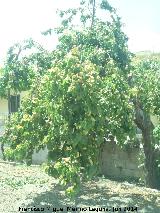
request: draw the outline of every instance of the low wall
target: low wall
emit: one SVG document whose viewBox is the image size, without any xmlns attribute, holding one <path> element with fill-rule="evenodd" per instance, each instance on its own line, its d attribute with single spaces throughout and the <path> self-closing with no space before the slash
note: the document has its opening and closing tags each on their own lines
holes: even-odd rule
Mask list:
<svg viewBox="0 0 160 213">
<path fill-rule="evenodd" d="M 101 156 L 100 165 L 102 174 L 105 176 L 110 176 L 110 177 L 126 179 L 126 178 L 137 179 L 142 178 L 140 179 L 144 180 L 145 174 L 144 168 L 138 168 L 140 163 L 139 161 L 140 153 L 140 149 L 138 148 L 123 149 L 113 143 L 106 143 L 103 148 L 103 150 Z"/>
<path fill-rule="evenodd" d="M 43 151 L 42 149 L 37 153 L 35 150 L 32 156 L 32 163 L 35 164 L 41 164 L 46 161 L 47 161 L 48 151 L 46 147 Z M 4 120 L 0 118 L 0 138 L 4 133 L 5 128 L 4 124 Z M 3 153 L 2 155 L 1 145 L 0 147 L 0 159 L 3 159 Z M 4 148 L 7 147 L 5 144 Z"/>
<path fill-rule="evenodd" d="M 46 147 L 44 150 L 40 150 L 37 154 L 36 150 L 32 156 L 32 164 L 39 165 L 37 164 L 41 164 L 47 161 L 48 151 Z M 0 148 L 0 159 L 3 159 L 3 154 L 2 153 L 1 146 Z M 4 148 L 7 147 L 6 145 Z"/>
<path fill-rule="evenodd" d="M 42 148 L 38 153 L 34 151 L 33 155 L 32 156 L 32 164 L 41 164 L 47 161 L 48 154 L 48 150 L 46 147 L 43 151 Z"/>
<path fill-rule="evenodd" d="M 139 148 L 133 148 L 126 150 L 122 149 L 115 144 L 113 143 L 106 143 L 103 148 L 103 150 L 101 154 L 100 164 L 101 172 L 104 176 L 108 176 L 116 178 L 122 178 L 127 179 L 125 178 L 137 179 L 141 178 L 144 181 L 145 173 L 143 168 L 138 168 L 139 164 L 140 150 Z M 47 148 L 37 153 L 35 151 L 32 157 L 32 163 L 35 164 L 41 164 L 47 160 L 48 151 Z M 0 130 L 1 134 L 4 130 L 3 126 L 1 126 Z M 0 148 L 0 157 L 2 160 L 2 152 Z"/>
</svg>

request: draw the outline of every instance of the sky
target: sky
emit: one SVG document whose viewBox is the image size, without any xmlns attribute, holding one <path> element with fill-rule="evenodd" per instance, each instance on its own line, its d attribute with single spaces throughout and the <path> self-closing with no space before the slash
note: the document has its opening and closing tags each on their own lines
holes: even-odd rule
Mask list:
<svg viewBox="0 0 160 213">
<path fill-rule="evenodd" d="M 55 38 L 51 37 L 47 37 L 42 36 L 40 32 L 47 30 L 47 29 L 56 27 L 58 23 L 58 19 L 56 13 L 56 9 L 64 9 L 78 5 L 79 0 L 0 0 L 0 63 L 5 58 L 7 49 L 15 43 L 31 37 L 41 43 L 47 48 L 51 50 L 57 42 Z M 111 5 L 115 7 L 124 24 L 124 28 L 123 29 L 129 38 L 129 43 L 128 41 L 129 49 L 133 52 L 149 50 L 155 52 L 160 52 L 160 0 L 108 0 Z"/>
</svg>

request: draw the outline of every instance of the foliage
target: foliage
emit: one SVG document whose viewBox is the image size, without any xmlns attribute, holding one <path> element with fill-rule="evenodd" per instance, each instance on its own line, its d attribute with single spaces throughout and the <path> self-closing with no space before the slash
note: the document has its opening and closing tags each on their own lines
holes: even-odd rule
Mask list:
<svg viewBox="0 0 160 213">
<path fill-rule="evenodd" d="M 51 67 L 51 61 L 52 56 L 42 47 L 31 39 L 29 39 L 21 43 L 17 43 L 10 47 L 7 53 L 6 61 L 1 73 L 0 80 L 0 96 L 6 98 L 8 94 L 8 89 L 9 89 L 14 93 L 19 93 L 23 91 L 29 90 L 37 77 L 37 76 L 42 75 L 45 71 L 47 69 Z"/>
<path fill-rule="evenodd" d="M 133 96 L 133 101 L 135 104 L 135 110 L 139 111 L 139 120 L 136 120 L 136 125 L 142 130 L 143 140 L 143 146 L 145 151 L 146 151 L 145 155 L 145 159 L 149 159 L 154 156 L 154 161 L 150 160 L 152 168 L 155 167 L 157 183 L 160 176 L 160 142 L 159 125 L 155 126 L 153 124 L 151 121 L 151 117 L 149 123 L 146 118 L 151 116 L 149 115 L 154 115 L 159 121 L 160 115 L 160 83 L 159 85 L 160 79 L 160 61 L 159 54 L 152 54 L 154 55 L 142 56 L 138 57 L 133 61 L 135 69 L 131 73 L 131 81 L 132 87 L 131 91 Z M 148 134 L 147 138 L 150 138 L 150 142 L 149 144 L 145 138 L 144 140 L 146 132 Z M 146 155 L 152 155 L 151 156 Z"/>
<path fill-rule="evenodd" d="M 143 109 L 148 112 L 158 116 L 160 115 L 160 110 L 159 112 L 160 106 L 160 92 L 159 94 L 160 88 L 160 83 L 159 85 L 160 79 L 160 58 L 150 57 L 146 57 L 139 59 L 139 57 L 138 57 L 134 59 L 134 65 L 135 69 L 131 72 L 132 78 L 132 83 L 133 89 L 132 89 L 136 96 L 141 102 L 142 106 L 143 104 Z"/>
<path fill-rule="evenodd" d="M 144 113 L 159 115 L 159 60 L 146 60 L 140 61 L 136 58 L 131 65 L 131 58 L 132 54 L 128 51 L 127 42 L 127 38 L 121 30 L 121 22 L 114 9 L 102 0 L 101 8 L 107 13 L 108 21 L 103 21 L 95 16 L 93 26 L 92 23 L 93 19 L 92 14 L 87 12 L 85 2 L 81 2 L 81 7 L 77 9 L 71 9 L 67 11 L 61 11 L 62 23 L 60 27 L 54 30 L 60 39 L 55 51 L 41 63 L 41 56 L 44 59 L 43 54 L 38 54 L 39 60 L 38 68 L 43 66 L 43 75 L 32 85 L 32 91 L 23 103 L 19 112 L 12 116 L 11 120 L 6 129 L 5 134 L 2 140 L 10 145 L 10 148 L 6 150 L 6 155 L 10 159 L 17 159 L 19 160 L 31 158 L 34 149 L 39 150 L 47 146 L 49 152 L 46 170 L 49 174 L 59 178 L 60 182 L 67 187 L 67 192 L 71 195 L 78 191 L 82 180 L 87 180 L 98 172 L 99 155 L 104 142 L 112 136 L 120 145 L 124 145 L 129 140 L 134 142 L 136 124 L 139 127 L 135 121 L 136 104 L 140 103 L 143 118 Z M 73 23 L 76 18 L 80 18 L 80 28 Z"/>
<path fill-rule="evenodd" d="M 79 51 L 71 49 L 72 53 L 69 53 L 58 65 L 53 68 L 42 78 L 40 87 L 37 96 L 25 101 L 20 112 L 14 116 L 9 124 L 10 128 L 6 132 L 4 140 L 11 144 L 10 148 L 7 153 L 9 157 L 15 155 L 17 159 L 28 158 L 27 153 L 30 149 L 32 154 L 34 148 L 38 149 L 48 146 L 50 162 L 47 168 L 49 173 L 59 176 L 63 184 L 72 183 L 76 188 L 82 178 L 88 179 L 96 173 L 97 169 L 98 157 L 101 144 L 104 142 L 104 137 L 108 137 L 110 133 L 115 136 L 119 142 L 123 142 L 126 138 L 130 130 L 131 122 L 131 116 L 130 118 L 131 108 L 128 98 L 127 89 L 126 93 L 122 92 L 120 85 L 124 87 L 128 87 L 122 79 L 117 75 L 111 73 L 108 78 L 100 77 L 98 67 L 89 61 L 79 62 Z M 56 164 L 51 163 L 56 161 Z"/>
<path fill-rule="evenodd" d="M 51 174 L 59 177 L 62 184 L 67 185 L 67 192 L 72 193 L 78 189 L 81 180 L 88 179 L 97 173 L 100 148 L 106 138 L 112 135 L 121 143 L 126 140 L 128 135 L 133 136 L 132 131 L 133 127 L 132 118 L 133 114 L 132 105 L 129 101 L 129 91 L 127 83 L 125 79 L 129 71 L 130 53 L 128 52 L 126 43 L 127 39 L 121 30 L 121 25 L 120 20 L 115 13 L 111 17 L 111 21 L 106 23 L 97 18 L 95 19 L 94 28 L 85 26 L 81 29 L 74 28 L 71 30 L 68 22 L 65 26 L 63 19 L 59 34 L 59 44 L 54 52 L 53 67 L 42 77 L 36 94 L 30 96 L 24 102 L 20 111 L 12 117 L 4 136 L 4 140 L 10 144 L 10 148 L 6 152 L 8 158 L 12 158 L 21 159 L 28 158 L 28 152 L 31 156 L 35 147 L 38 150 L 47 146 L 49 153 L 49 162 L 46 170 Z M 67 16 L 71 12 L 74 16 L 73 11 L 66 11 Z"/>
<path fill-rule="evenodd" d="M 25 58 L 21 58 L 20 60 L 20 55 L 22 52 L 23 51 L 31 47 L 32 45 L 30 40 L 28 45 L 27 43 L 29 42 L 27 41 L 22 45 L 18 44 L 18 43 L 11 47 L 10 48 L 8 51 L 7 56 L 5 67 L 3 70 L 3 73 L 0 80 L 0 93 L 1 97 L 7 97 L 7 95 L 8 89 L 12 89 L 15 92 L 29 89 L 29 85 L 30 85 L 34 74 L 33 74 L 32 70 L 28 65 L 25 60 Z"/>
</svg>

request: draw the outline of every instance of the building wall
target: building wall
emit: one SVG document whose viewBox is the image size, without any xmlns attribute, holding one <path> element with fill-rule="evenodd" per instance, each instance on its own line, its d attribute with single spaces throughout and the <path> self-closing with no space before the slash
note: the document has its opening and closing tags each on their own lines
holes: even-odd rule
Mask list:
<svg viewBox="0 0 160 213">
<path fill-rule="evenodd" d="M 2 113 L 6 113 L 7 115 L 8 111 L 8 103 L 7 99 L 2 98 L 4 99 L 0 98 L 0 115 Z M 26 92 L 21 92 L 20 97 L 21 101 L 22 99 L 23 98 L 29 93 L 25 91 Z"/>
<path fill-rule="evenodd" d="M 0 136 L 3 134 L 4 130 L 5 120 L 7 119 L 8 115 L 8 104 L 7 100 L 3 99 L 0 99 Z"/>
<path fill-rule="evenodd" d="M 5 99 L 0 99 L 0 115 L 2 113 L 6 113 L 7 115 L 8 111 L 8 101 Z"/>
</svg>

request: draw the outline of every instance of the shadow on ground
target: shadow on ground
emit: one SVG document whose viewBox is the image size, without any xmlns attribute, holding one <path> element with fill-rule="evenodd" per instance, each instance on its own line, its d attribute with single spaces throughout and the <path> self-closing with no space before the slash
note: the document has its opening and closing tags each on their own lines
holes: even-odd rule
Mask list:
<svg viewBox="0 0 160 213">
<path fill-rule="evenodd" d="M 156 194 L 152 194 L 148 195 L 149 196 L 134 193 L 134 194 L 127 193 L 127 190 L 120 193 L 112 192 L 111 190 L 99 185 L 95 183 L 89 183 L 91 184 L 86 184 L 82 186 L 81 192 L 75 201 L 70 201 L 64 194 L 64 192 L 60 186 L 56 185 L 49 191 L 42 193 L 37 196 L 33 198 L 32 202 L 29 203 L 28 206 L 21 206 L 26 208 L 35 207 L 44 208 L 44 213 L 55 212 L 68 212 L 129 212 L 156 213 L 160 213 L 160 207 L 158 203 Z M 106 208 L 102 210 L 104 211 L 99 211 L 100 209 L 96 211 L 90 211 L 94 208 L 102 208 L 100 207 Z M 74 209 L 70 209 L 73 207 L 81 207 L 81 209 L 74 211 Z M 132 212 L 132 208 L 125 211 L 124 210 L 125 207 L 134 207 Z M 135 207 L 137 207 L 137 212 L 135 208 Z M 31 212 L 37 212 L 36 210 Z M 25 211 L 20 211 L 23 212 Z"/>
</svg>

